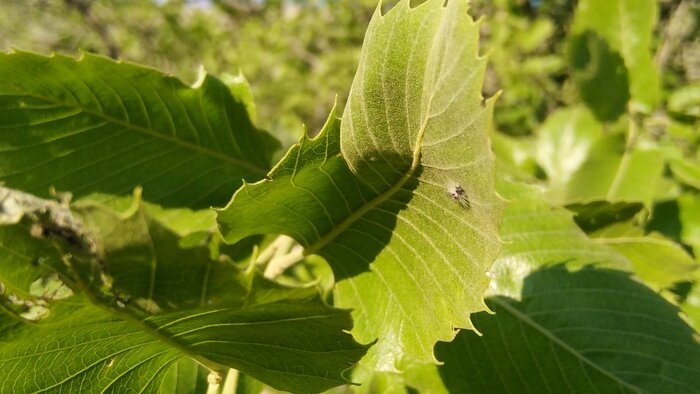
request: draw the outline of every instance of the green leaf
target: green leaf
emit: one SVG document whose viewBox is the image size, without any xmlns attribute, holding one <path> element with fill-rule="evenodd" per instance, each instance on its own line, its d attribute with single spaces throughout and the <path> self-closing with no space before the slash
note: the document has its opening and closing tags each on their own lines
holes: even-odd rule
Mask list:
<svg viewBox="0 0 700 394">
<path fill-rule="evenodd" d="M 642 211 L 643 205 L 639 203 L 616 203 L 612 204 L 604 201 L 598 201 L 588 204 L 575 204 L 567 206 L 567 209 L 575 213 L 575 220 L 577 224 L 584 232 L 589 233 L 618 222 L 628 221 L 632 219 Z M 659 209 L 665 209 L 665 205 L 655 205 L 654 219 L 663 215 L 657 215 Z M 667 225 L 667 223 L 658 223 L 651 220 L 655 226 Z M 674 218 L 670 217 L 667 219 L 671 220 Z M 661 218 L 666 219 L 666 217 Z"/>
<path fill-rule="evenodd" d="M 467 2 L 432 0 L 410 9 L 408 1 L 402 1 L 384 16 L 377 10 L 368 29 L 359 68 L 355 78 L 341 126 L 332 114 L 322 133 L 313 140 L 304 135 L 263 182 L 242 187 L 218 217 L 224 236 L 230 243 L 254 233 L 282 233 L 291 236 L 304 246 L 306 254 L 319 254 L 331 264 L 337 281 L 335 305 L 353 309 L 354 335 L 363 343 L 379 339 L 364 360 L 370 368 L 393 371 L 402 369 L 410 361 L 434 362 L 432 348 L 435 341 L 452 339 L 455 327 L 471 328 L 469 313 L 484 309 L 482 296 L 489 280 L 485 274 L 499 251 L 497 228 L 503 206 L 494 189 L 494 161 L 488 141 L 493 102 L 482 104 L 481 87 L 486 61 L 477 55 L 478 27 L 467 14 Z M 456 184 L 464 190 L 457 193 Z"/>
<path fill-rule="evenodd" d="M 657 233 L 644 234 L 642 230 L 628 223 L 620 223 L 596 232 L 593 236 L 597 242 L 611 247 L 628 258 L 634 266 L 634 272 L 647 283 L 659 288 L 666 288 L 677 282 L 692 280 L 699 266 L 689 254 L 678 244 Z"/>
<path fill-rule="evenodd" d="M 0 392 L 12 391 L 27 392 L 55 388 L 69 392 L 132 388 L 147 391 L 188 383 L 166 372 L 171 365 L 188 357 L 217 370 L 226 367 L 238 369 L 276 388 L 298 392 L 319 391 L 347 383 L 343 373 L 365 354 L 367 347 L 356 343 L 347 332 L 353 327 L 349 311 L 332 308 L 324 303 L 315 288 L 285 288 L 264 279 L 253 270 L 242 272 L 227 258 L 212 259 L 207 246 L 180 246 L 181 238 L 148 214 L 138 201 L 125 213 L 115 212 L 87 200 L 72 207 L 78 218 L 54 202 L 46 201 L 43 206 L 27 205 L 16 199 L 26 215 L 23 221 L 35 221 L 50 230 L 36 235 L 60 248 L 69 271 L 61 273 L 80 295 L 49 303 L 49 317 L 7 332 L 2 330 L 0 355 Z M 38 366 L 48 368 L 53 372 L 35 379 Z M 26 226 L 16 225 L 6 229 L 20 232 L 27 231 Z M 5 310 L 2 319 L 17 318 Z M 3 245 L 10 249 L 24 245 Z"/>
<path fill-rule="evenodd" d="M 685 194 L 679 197 L 678 201 L 680 213 L 681 229 L 681 240 L 692 247 L 696 258 L 700 258 L 700 195 Z"/>
<path fill-rule="evenodd" d="M 494 279 L 489 290 L 490 294 L 505 295 L 513 297 L 520 293 L 524 278 L 530 273 L 540 268 L 565 261 L 575 267 L 594 262 L 602 266 L 631 270 L 630 262 L 622 255 L 609 248 L 590 239 L 572 220 L 572 213 L 565 209 L 552 207 L 543 201 L 543 192 L 535 187 L 509 181 L 501 180 L 498 185 L 498 192 L 510 201 L 505 211 L 500 231 L 500 236 L 504 243 L 500 254 L 492 269 Z"/>
<path fill-rule="evenodd" d="M 435 354 L 445 363 L 438 368 L 450 392 L 473 393 L 532 392 L 537 393 L 588 392 L 654 393 L 697 392 L 700 385 L 700 348 L 692 330 L 678 315 L 679 310 L 653 291 L 632 280 L 624 273 L 588 267 L 577 272 L 569 272 L 563 265 L 534 272 L 525 281 L 522 294 L 516 299 L 501 297 L 489 298 L 488 304 L 496 316 L 481 313 L 475 317 L 475 323 L 483 337 L 463 330 L 452 343 L 439 343 Z"/>
<path fill-rule="evenodd" d="M 669 160 L 669 165 L 673 174 L 679 181 L 696 189 L 700 190 L 700 160 L 694 159 L 676 157 Z"/>
<path fill-rule="evenodd" d="M 618 53 L 624 61 L 624 67 L 629 80 L 629 93 L 634 103 L 638 105 L 643 112 L 648 113 L 654 110 L 659 100 L 660 90 L 659 73 L 654 64 L 651 51 L 652 37 L 657 20 L 657 2 L 653 0 L 580 0 L 576 10 L 573 31 L 577 33 L 591 32 L 603 39 L 610 49 Z"/>
<path fill-rule="evenodd" d="M 618 52 L 611 49 L 606 41 L 598 35 L 590 31 L 586 31 L 580 34 L 573 35 L 570 40 L 567 53 L 572 71 L 572 76 L 577 86 L 581 99 L 591 110 L 600 121 L 613 121 L 620 117 L 627 110 L 627 104 L 630 99 L 627 70 L 624 65 L 624 61 Z"/>
<path fill-rule="evenodd" d="M 54 267 L 62 265 L 60 256 L 55 250 L 44 243 L 30 236 L 28 231 L 19 232 L 9 227 L 0 226 L 0 284 L 4 285 L 6 292 L 17 295 L 23 298 L 30 298 L 29 290 L 32 283 L 41 277 L 54 272 Z"/>
<path fill-rule="evenodd" d="M 581 107 L 573 107 L 559 110 L 550 115 L 546 120 L 538 132 L 536 151 L 536 158 L 537 162 L 547 174 L 550 198 L 555 201 L 561 201 L 566 198 L 568 185 L 573 176 L 577 172 L 590 156 L 594 146 L 603 135 L 602 126 L 589 111 Z"/>
<path fill-rule="evenodd" d="M 258 381 L 254 379 L 248 375 L 238 372 L 238 374 L 235 385 L 236 389 L 235 394 L 258 394 L 262 393 L 265 389 L 265 385 Z"/>
<path fill-rule="evenodd" d="M 387 372 L 375 371 L 368 368 L 364 368 L 360 365 L 354 369 L 353 378 L 354 380 L 362 382 L 361 385 L 353 388 L 353 394 L 410 394 L 405 384 L 402 374 Z"/>
<path fill-rule="evenodd" d="M 696 119 L 700 118 L 700 83 L 696 82 L 680 88 L 670 94 L 668 100 L 668 109 L 669 111 L 678 115 Z"/>
<path fill-rule="evenodd" d="M 158 392 L 162 394 L 207 394 L 208 384 L 207 376 L 209 375 L 209 370 L 190 358 L 183 358 L 169 366 L 162 381 Z"/>
<path fill-rule="evenodd" d="M 157 315 L 140 320 L 89 305 L 83 300 L 74 299 L 52 306 L 51 317 L 36 324 L 23 326 L 6 344 L 0 337 L 0 392 L 30 392 L 53 389 L 69 392 L 121 391 L 128 388 L 149 392 L 167 383 L 167 370 L 185 357 L 190 356 L 209 364 L 213 362 L 245 371 L 278 389 L 299 392 L 318 392 L 347 382 L 341 375 L 352 359 L 358 360 L 366 350 L 341 331 L 351 327 L 348 313 L 325 306 L 311 290 L 283 299 L 240 308 L 208 308 Z M 45 367 L 52 373 L 36 373 Z"/>
<path fill-rule="evenodd" d="M 527 180 L 534 180 L 537 169 L 537 165 L 532 150 L 533 140 L 529 138 L 522 138 L 512 137 L 499 132 L 491 133 L 492 147 L 496 157 L 497 174 L 504 175 L 508 175 L 518 179 Z"/>
<path fill-rule="evenodd" d="M 182 237 L 196 233 L 209 232 L 216 229 L 216 212 L 210 208 L 198 210 L 194 210 L 186 208 L 167 208 L 145 201 L 141 201 L 141 207 L 147 211 L 149 215 L 155 218 L 169 229 Z M 78 200 L 77 203 L 84 201 L 101 204 L 115 211 L 124 212 L 128 211 L 134 204 L 134 200 L 133 195 L 127 196 L 117 196 L 99 193 L 92 193 Z"/>
<path fill-rule="evenodd" d="M 400 373 L 372 370 L 365 368 L 360 364 L 354 368 L 353 380 L 363 383 L 359 386 L 353 387 L 353 392 L 357 394 L 379 393 L 390 394 L 413 394 L 417 393 L 426 394 L 448 394 L 449 392 L 444 385 L 438 372 L 438 365 L 431 363 L 413 363 Z"/>
<path fill-rule="evenodd" d="M 700 272 L 697 273 L 692 287 L 685 300 L 680 304 L 683 311 L 688 318 L 696 333 L 700 335 Z"/>
<path fill-rule="evenodd" d="M 249 118 L 247 97 L 232 96 L 227 86 L 212 76 L 204 75 L 193 88 L 176 79 L 151 69 L 86 54 L 79 60 L 57 55 L 49 57 L 17 52 L 8 54 L 0 53 L 0 157 L 0 177 L 8 186 L 46 197 L 50 186 L 81 196 L 94 192 L 127 195 L 137 186 L 143 186 L 145 199 L 163 205 L 199 208 L 224 204 L 230 195 L 240 184 L 240 179 L 257 180 L 266 174 L 273 144 L 271 136 L 257 131 Z"/>
<path fill-rule="evenodd" d="M 0 185 L 0 286 L 2 290 L 0 296 L 17 297 L 28 301 L 36 297 L 31 291 L 32 285 L 38 281 L 47 278 L 57 272 L 66 272 L 66 266 L 60 253 L 55 248 L 37 238 L 56 231 L 58 226 L 51 226 L 49 222 L 59 222 L 64 225 L 68 223 L 75 224 L 66 206 L 54 201 L 43 200 L 31 195 L 6 188 Z M 29 214 L 35 218 L 35 222 L 31 224 L 21 220 L 24 216 Z M 70 237 L 77 236 L 76 232 L 66 231 L 63 235 Z M 16 228 L 6 227 L 15 224 Z M 41 216 L 47 217 L 44 221 Z"/>
<path fill-rule="evenodd" d="M 664 167 L 664 158 L 661 150 L 653 146 L 643 145 L 627 148 L 623 134 L 610 134 L 602 138 L 595 143 L 587 159 L 571 177 L 565 191 L 558 202 L 562 204 L 585 203 L 596 201 L 607 201 L 613 203 L 621 202 L 632 203 L 639 202 L 650 208 L 654 199 L 657 185 L 661 180 Z"/>
</svg>

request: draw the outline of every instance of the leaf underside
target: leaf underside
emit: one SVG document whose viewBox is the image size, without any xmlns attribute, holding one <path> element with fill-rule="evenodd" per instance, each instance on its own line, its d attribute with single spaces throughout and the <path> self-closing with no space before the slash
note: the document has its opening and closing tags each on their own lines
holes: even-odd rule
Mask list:
<svg viewBox="0 0 700 394">
<path fill-rule="evenodd" d="M 408 1 L 402 1 L 384 16 L 377 10 L 368 29 L 359 66 L 341 125 L 332 113 L 320 135 L 313 139 L 304 136 L 269 175 L 270 180 L 242 187 L 218 217 L 222 232 L 230 243 L 254 233 L 285 233 L 300 242 L 308 253 L 320 254 L 331 264 L 336 278 L 335 305 L 353 309 L 354 335 L 362 342 L 379 340 L 362 362 L 379 370 L 401 370 L 409 361 L 434 362 L 432 349 L 435 341 L 454 338 L 454 327 L 472 328 L 468 314 L 485 309 L 482 297 L 488 283 L 487 272 L 499 250 L 497 231 L 503 206 L 494 188 L 494 161 L 488 139 L 493 102 L 482 103 L 481 88 L 486 61 L 478 56 L 478 27 L 467 14 L 467 1 L 457 0 L 447 2 L 433 0 L 411 9 Z"/>
</svg>

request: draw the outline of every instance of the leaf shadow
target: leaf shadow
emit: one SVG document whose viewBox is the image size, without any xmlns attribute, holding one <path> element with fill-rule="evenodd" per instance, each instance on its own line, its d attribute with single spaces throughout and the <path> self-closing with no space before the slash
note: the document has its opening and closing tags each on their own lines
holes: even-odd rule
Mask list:
<svg viewBox="0 0 700 394">
<path fill-rule="evenodd" d="M 500 393 L 525 386 L 532 392 L 550 391 L 552 384 L 569 382 L 573 384 L 593 384 L 598 390 L 607 391 L 614 384 L 654 392 L 684 391 L 683 387 L 699 387 L 700 375 L 685 367 L 700 363 L 700 346 L 694 336 L 694 331 L 679 315 L 679 308 L 624 272 L 587 266 L 574 272 L 561 264 L 535 271 L 525 279 L 520 301 L 499 295 L 488 298 L 487 303 L 496 315 L 480 313 L 473 315 L 475 326 L 484 336 L 463 329 L 451 343 L 439 342 L 435 347 L 436 356 L 445 363 L 438 368 L 441 378 L 450 392 Z"/>
<path fill-rule="evenodd" d="M 630 98 L 628 76 L 628 72 L 623 59 L 621 55 L 610 47 L 606 40 L 592 31 L 588 30 L 582 33 L 574 35 L 570 39 L 567 53 L 573 76 L 579 91 L 581 98 L 592 111 L 597 118 L 602 121 L 614 121 L 625 112 Z"/>
<path fill-rule="evenodd" d="M 371 264 L 390 242 L 395 233 L 398 216 L 402 210 L 406 209 L 413 197 L 413 191 L 418 187 L 420 174 L 423 169 L 419 166 L 413 175 L 402 185 L 400 189 L 365 214 L 360 220 L 356 220 L 348 229 L 337 236 L 335 240 L 318 253 L 326 259 L 333 270 L 336 281 L 351 278 L 369 271 Z M 335 256 L 343 256 L 349 253 L 356 256 L 349 265 L 349 259 L 341 259 Z"/>
</svg>

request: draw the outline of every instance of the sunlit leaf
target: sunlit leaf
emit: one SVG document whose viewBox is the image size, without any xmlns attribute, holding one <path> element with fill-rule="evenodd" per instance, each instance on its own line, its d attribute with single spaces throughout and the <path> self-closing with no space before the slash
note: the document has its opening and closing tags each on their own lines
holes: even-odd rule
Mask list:
<svg viewBox="0 0 700 394">
<path fill-rule="evenodd" d="M 657 184 L 661 182 L 664 165 L 664 158 L 660 149 L 652 145 L 643 145 L 631 148 L 627 148 L 623 134 L 610 134 L 597 141 L 593 146 L 589 155 L 576 172 L 572 174 L 565 190 L 561 195 L 561 203 L 568 204 L 598 201 L 634 203 L 643 203 L 647 208 L 651 207 L 656 191 Z"/>
<path fill-rule="evenodd" d="M 696 195 L 687 194 L 681 196 L 678 200 L 679 208 L 680 210 L 679 215 L 682 227 L 681 233 L 680 235 L 683 242 L 689 245 L 693 248 L 696 258 L 700 259 L 700 196 Z"/>
<path fill-rule="evenodd" d="M 700 190 L 700 161 L 686 158 L 675 158 L 670 160 L 669 165 L 672 172 L 676 178 L 685 184 Z"/>
<path fill-rule="evenodd" d="M 560 202 L 566 199 L 568 186 L 573 176 L 587 160 L 591 154 L 594 146 L 603 135 L 601 125 L 586 108 L 577 107 L 560 110 L 550 115 L 538 132 L 536 151 L 536 158 L 538 163 L 547 175 L 549 187 L 548 194 L 553 201 Z"/>
<path fill-rule="evenodd" d="M 660 288 L 668 287 L 677 282 L 692 280 L 700 265 L 678 244 L 657 233 L 644 234 L 642 230 L 627 223 L 621 223 L 598 231 L 593 235 L 595 240 L 600 243 L 609 246 L 625 256 L 634 266 L 634 272 L 646 282 Z"/>
<path fill-rule="evenodd" d="M 378 339 L 364 360 L 369 367 L 391 371 L 403 369 L 408 361 L 433 362 L 433 343 L 454 337 L 454 327 L 470 328 L 469 313 L 484 309 L 482 296 L 488 282 L 486 273 L 498 252 L 497 228 L 503 206 L 494 191 L 494 161 L 488 138 L 493 103 L 482 103 L 481 88 L 486 62 L 477 54 L 478 27 L 467 14 L 467 1 L 429 1 L 412 9 L 404 0 L 383 16 L 377 11 L 368 29 L 359 67 L 340 126 L 333 115 L 320 135 L 313 139 L 304 136 L 268 176 L 272 179 L 241 188 L 218 218 L 227 241 L 233 242 L 254 233 L 285 233 L 300 242 L 309 254 L 321 254 L 332 266 L 337 284 L 334 300 L 336 306 L 353 308 L 354 334 L 362 343 Z"/>
<path fill-rule="evenodd" d="M 630 98 L 628 77 L 628 73 L 621 55 L 610 47 L 608 43 L 596 33 L 588 30 L 579 34 L 573 35 L 570 40 L 568 51 L 569 62 L 571 66 L 573 79 L 577 86 L 581 100 L 587 105 L 600 121 L 614 121 L 626 111 L 628 102 Z"/>
<path fill-rule="evenodd" d="M 504 241 L 501 252 L 492 269 L 493 279 L 488 294 L 503 295 L 514 297 L 520 294 L 524 278 L 532 272 L 546 266 L 566 262 L 574 266 L 580 266 L 591 263 L 621 269 L 631 270 L 632 266 L 623 255 L 604 245 L 598 244 L 587 236 L 573 221 L 572 213 L 562 208 L 554 208 L 543 201 L 543 191 L 531 186 L 507 181 L 499 181 L 498 192 L 510 201 L 505 211 L 499 237 Z"/>
<path fill-rule="evenodd" d="M 698 273 L 690 291 L 685 299 L 681 304 L 681 308 L 688 318 L 696 333 L 700 336 L 700 273 Z"/>
</svg>

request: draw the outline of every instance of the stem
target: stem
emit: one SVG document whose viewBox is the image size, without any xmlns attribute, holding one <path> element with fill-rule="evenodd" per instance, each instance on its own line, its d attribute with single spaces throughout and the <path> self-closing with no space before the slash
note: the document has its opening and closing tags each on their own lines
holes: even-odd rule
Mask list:
<svg viewBox="0 0 700 394">
<path fill-rule="evenodd" d="M 268 264 L 264 272 L 264 277 L 270 279 L 274 279 L 282 273 L 288 268 L 300 261 L 304 259 L 304 249 L 299 245 L 295 245 L 290 252 L 282 256 L 273 258 Z"/>
<path fill-rule="evenodd" d="M 224 380 L 224 384 L 220 392 L 222 394 L 235 394 L 236 392 L 240 376 L 239 371 L 234 369 L 229 369 L 227 375 Z"/>
<path fill-rule="evenodd" d="M 291 237 L 284 235 L 280 235 L 265 248 L 258 256 L 256 260 L 256 264 L 261 265 L 267 263 L 273 259 L 287 254 L 290 249 L 291 249 L 295 242 Z"/>
</svg>

